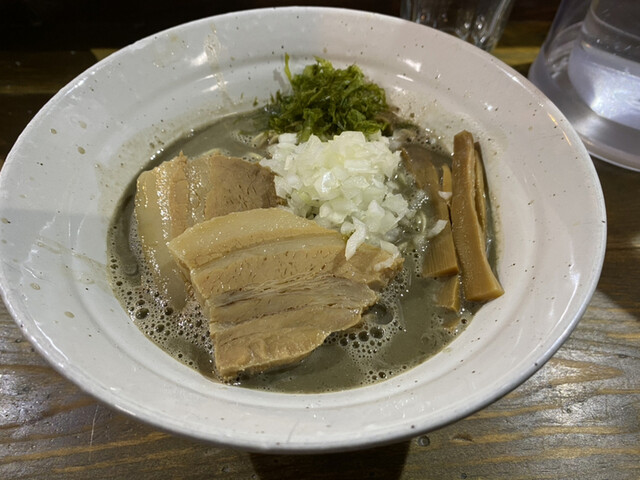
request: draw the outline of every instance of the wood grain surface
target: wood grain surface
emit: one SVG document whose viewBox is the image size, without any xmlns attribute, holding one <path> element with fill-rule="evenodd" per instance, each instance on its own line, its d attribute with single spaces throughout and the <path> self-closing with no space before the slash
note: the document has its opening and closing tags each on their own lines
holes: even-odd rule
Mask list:
<svg viewBox="0 0 640 480">
<path fill-rule="evenodd" d="M 145 479 L 168 478 L 191 479 L 513 479 L 640 479 L 640 175 L 594 160 L 604 190 L 608 219 L 608 242 L 605 261 L 598 288 L 578 327 L 553 358 L 524 384 L 483 410 L 453 424 L 402 443 L 355 452 L 325 455 L 261 455 L 212 446 L 162 432 L 101 404 L 55 372 L 24 338 L 4 307 L 0 304 L 0 479 Z M 74 50 L 60 46 L 5 49 L 0 43 L 0 162 L 4 160 L 20 132 L 40 107 L 62 86 L 105 54 L 122 45 L 93 43 Z M 525 74 L 543 39 L 557 2 L 546 2 L 540 18 L 527 19 L 517 12 L 495 54 Z"/>
</svg>

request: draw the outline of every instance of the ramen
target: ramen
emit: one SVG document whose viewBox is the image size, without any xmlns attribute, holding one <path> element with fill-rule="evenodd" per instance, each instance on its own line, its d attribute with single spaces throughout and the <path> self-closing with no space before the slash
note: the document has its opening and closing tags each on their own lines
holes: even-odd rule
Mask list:
<svg viewBox="0 0 640 480">
<path fill-rule="evenodd" d="M 344 236 L 346 244 L 360 236 L 351 254 L 367 242 L 402 258 L 391 279 L 380 285 L 382 289 L 363 303 L 356 316 L 322 339 L 321 346 L 294 362 L 273 365 L 254 374 L 241 368 L 225 380 L 241 386 L 286 392 L 319 392 L 340 390 L 370 384 L 398 374 L 418 364 L 439 351 L 462 331 L 481 301 L 500 294 L 499 284 L 487 298 L 464 289 L 457 267 L 458 257 L 462 261 L 466 253 L 447 252 L 440 244 L 445 237 L 452 241 L 455 234 L 449 221 L 449 212 L 455 202 L 447 179 L 451 179 L 451 158 L 425 130 L 402 121 L 392 114 L 384 120 L 389 152 L 401 160 L 385 176 L 383 196 L 375 203 L 367 196 L 366 207 L 380 214 L 377 218 L 394 218 L 378 237 L 362 226 L 361 205 L 351 211 L 343 210 L 347 200 L 334 201 L 330 210 L 315 204 L 301 212 L 293 207 L 304 197 L 300 188 L 292 190 L 285 185 L 288 173 L 275 163 L 280 154 L 268 140 L 266 132 L 272 131 L 269 108 L 225 117 L 175 143 L 150 162 L 149 168 L 166 165 L 183 155 L 186 163 L 212 155 L 240 159 L 252 168 L 263 163 L 275 172 L 279 203 L 298 215 L 314 219 Z M 132 183 L 111 226 L 108 240 L 111 278 L 114 290 L 136 325 L 153 341 L 175 358 L 215 380 L 221 371 L 214 361 L 219 328 L 210 323 L 213 297 L 216 312 L 230 312 L 220 308 L 220 292 L 205 298 L 192 277 L 199 295 L 185 294 L 183 302 L 176 303 L 159 284 L 157 275 L 145 259 L 144 226 L 136 217 L 136 185 Z M 478 245 L 491 259 L 494 249 L 490 209 L 478 204 L 475 208 L 487 214 L 477 215 L 482 237 Z M 310 300 L 317 302 L 316 297 L 327 290 L 324 277 L 313 277 Z M 483 184 L 477 184 L 473 202 L 486 200 Z M 311 132 L 303 142 L 290 139 L 290 150 L 313 140 L 315 134 Z M 320 211 L 332 213 L 324 217 L 339 219 L 332 226 L 321 216 Z M 334 291 L 346 291 L 355 286 L 349 280 Z M 482 170 L 473 170 L 474 179 L 483 179 Z M 363 179 L 348 177 L 354 185 L 361 185 Z M 331 297 L 320 305 L 335 305 L 335 298 Z M 326 252 L 327 233 L 319 248 Z M 288 305 L 283 308 L 286 313 L 299 308 Z M 331 241 L 340 249 L 340 239 L 332 237 Z M 330 278 L 345 277 L 333 271 Z M 282 300 L 281 291 L 272 297 Z M 236 278 L 231 269 L 228 278 Z"/>
</svg>

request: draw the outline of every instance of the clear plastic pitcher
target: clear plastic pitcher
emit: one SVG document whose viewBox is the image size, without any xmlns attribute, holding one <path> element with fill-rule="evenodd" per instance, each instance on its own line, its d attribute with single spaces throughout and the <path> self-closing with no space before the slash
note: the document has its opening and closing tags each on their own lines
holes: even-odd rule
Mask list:
<svg viewBox="0 0 640 480">
<path fill-rule="evenodd" d="M 592 155 L 621 166 L 640 171 L 640 0 L 563 0 L 544 44 L 529 73 L 529 78 L 562 110 L 579 134 Z"/>
</svg>

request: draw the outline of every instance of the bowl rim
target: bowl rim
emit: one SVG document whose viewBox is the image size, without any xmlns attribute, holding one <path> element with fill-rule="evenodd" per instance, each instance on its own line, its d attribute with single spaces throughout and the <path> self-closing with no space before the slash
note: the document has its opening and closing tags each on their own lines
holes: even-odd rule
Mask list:
<svg viewBox="0 0 640 480">
<path fill-rule="evenodd" d="M 353 450 L 395 442 L 421 434 L 454 422 L 489 405 L 517 387 L 537 371 L 559 348 L 569 336 L 583 315 L 596 288 L 603 263 L 606 244 L 606 223 L 602 223 L 600 238 L 594 239 L 599 246 L 596 258 L 592 260 L 594 266 L 587 284 L 582 287 L 582 301 L 576 314 L 548 349 L 539 356 L 538 361 L 518 373 L 509 384 L 504 385 L 479 402 L 471 403 L 448 418 L 440 418 L 423 427 L 408 429 L 399 428 L 382 436 L 363 437 L 332 443 L 324 447 L 320 444 L 293 444 L 268 445 L 252 442 L 246 439 L 227 438 L 223 439 L 198 431 L 188 431 L 180 427 L 179 423 L 169 424 L 146 414 L 144 409 L 137 411 L 129 405 L 121 404 L 116 397 L 91 382 L 80 382 L 76 372 L 70 369 L 41 342 L 37 331 L 32 331 L 28 315 L 20 309 L 20 304 L 5 275 L 4 265 L 0 270 L 0 289 L 5 305 L 23 333 L 37 350 L 58 372 L 89 394 L 122 412 L 126 413 L 155 427 L 172 433 L 249 451 L 280 453 L 309 453 Z M 93 65 L 76 77 L 51 98 L 37 114 L 21 134 L 8 155 L 2 173 L 8 171 L 11 167 L 15 153 L 27 139 L 34 125 L 41 121 L 64 95 L 74 88 L 77 82 L 108 65 L 116 63 L 119 58 L 165 34 L 184 29 L 189 29 L 212 21 L 219 22 L 231 17 L 261 15 L 270 12 L 296 12 L 308 14 L 320 11 L 336 15 L 346 15 L 355 17 L 368 16 L 382 19 L 401 25 L 407 21 L 386 15 L 349 9 L 329 7 L 271 7 L 234 12 L 203 18 L 169 28 L 148 36 L 118 51 Z M 458 42 L 458 48 L 487 60 L 509 77 L 522 85 L 542 104 L 552 111 L 558 118 L 564 118 L 560 112 L 541 92 L 522 75 L 486 52 L 440 32 L 435 32 L 447 41 Z M 583 160 L 589 160 L 588 170 L 591 183 L 597 187 L 595 191 L 601 214 L 605 218 L 604 199 L 596 171 L 581 143 L 577 146 Z M 6 175 L 0 174 L 0 192 L 6 181 Z M 565 128 L 571 129 L 567 122 Z"/>
</svg>

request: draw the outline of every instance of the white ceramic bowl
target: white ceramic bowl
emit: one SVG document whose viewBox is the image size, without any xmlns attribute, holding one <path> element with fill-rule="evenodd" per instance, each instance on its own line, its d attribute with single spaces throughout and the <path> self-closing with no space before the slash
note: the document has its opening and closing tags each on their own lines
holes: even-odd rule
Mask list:
<svg viewBox="0 0 640 480">
<path fill-rule="evenodd" d="M 566 339 L 584 311 L 598 280 L 605 247 L 605 211 L 599 182 L 587 152 L 561 113 L 529 81 L 486 53 L 443 33 L 395 18 L 341 9 L 285 8 L 241 12 L 192 22 L 141 40 L 92 67 L 59 92 L 34 118 L 12 149 L 0 178 L 0 280 L 5 302 L 27 338 L 58 371 L 103 402 L 165 430 L 208 441 L 256 451 L 318 452 L 359 448 L 403 439 L 435 428 L 474 412 L 516 387 L 540 367 Z M 265 102 L 274 91 L 284 88 L 283 55 L 290 53 L 294 70 L 322 55 L 341 67 L 356 62 L 368 76 L 385 87 L 392 101 L 448 137 L 464 126 L 486 141 L 487 172 L 497 218 L 500 245 L 498 270 L 507 294 L 482 308 L 468 328 L 442 352 L 412 370 L 377 385 L 331 394 L 295 395 L 253 391 L 214 383 L 164 354 L 135 327 L 114 297 L 106 279 L 106 229 L 124 189 L 156 150 L 226 112 L 250 109 L 255 99 Z"/>
</svg>

